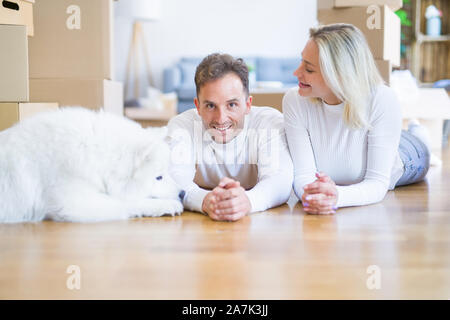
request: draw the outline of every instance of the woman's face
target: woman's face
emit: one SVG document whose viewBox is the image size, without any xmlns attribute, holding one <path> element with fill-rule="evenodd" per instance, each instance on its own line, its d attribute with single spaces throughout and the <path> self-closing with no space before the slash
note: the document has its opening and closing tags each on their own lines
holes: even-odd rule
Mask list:
<svg viewBox="0 0 450 320">
<path fill-rule="evenodd" d="M 298 68 L 295 70 L 294 75 L 298 78 L 299 94 L 304 97 L 309 97 L 320 98 L 328 104 L 339 104 L 341 101 L 337 98 L 326 84 L 322 76 L 319 61 L 319 48 L 313 39 L 309 39 L 302 53 L 302 60 Z"/>
</svg>

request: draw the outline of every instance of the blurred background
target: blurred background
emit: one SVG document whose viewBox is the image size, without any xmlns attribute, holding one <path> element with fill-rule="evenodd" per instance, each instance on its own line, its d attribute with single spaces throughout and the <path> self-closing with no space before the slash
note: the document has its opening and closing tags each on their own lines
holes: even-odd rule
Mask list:
<svg viewBox="0 0 450 320">
<path fill-rule="evenodd" d="M 308 39 L 309 29 L 314 26 L 340 22 L 353 24 L 364 33 L 384 82 L 397 91 L 402 107 L 404 119 L 419 118 L 430 129 L 435 149 L 448 143 L 450 108 L 448 95 L 450 76 L 450 1 L 446 0 L 217 0 L 11 0 L 1 2 L 0 15 L 0 130 L 5 129 L 24 118 L 45 110 L 62 106 L 79 105 L 95 110 L 100 109 L 126 116 L 146 126 L 163 126 L 177 114 L 194 107 L 193 100 L 196 95 L 194 81 L 195 69 L 203 57 L 214 52 L 228 53 L 244 59 L 249 69 L 250 91 L 255 106 L 271 106 L 280 110 L 282 98 L 287 90 L 297 85 L 297 80 L 292 74 L 299 64 L 302 50 Z"/>
</svg>

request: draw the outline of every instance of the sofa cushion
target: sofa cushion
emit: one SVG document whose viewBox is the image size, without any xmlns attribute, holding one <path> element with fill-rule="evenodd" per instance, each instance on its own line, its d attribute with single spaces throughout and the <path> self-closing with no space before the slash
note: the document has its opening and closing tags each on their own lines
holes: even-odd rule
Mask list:
<svg viewBox="0 0 450 320">
<path fill-rule="evenodd" d="M 290 83 L 297 83 L 297 80 L 293 73 L 297 68 L 300 62 L 300 58 L 259 58 L 257 61 L 256 72 L 258 81 L 279 81 L 285 84 Z"/>
<path fill-rule="evenodd" d="M 183 100 L 190 100 L 192 101 L 195 96 L 196 98 L 196 91 L 195 87 L 191 86 L 181 86 L 177 91 L 178 99 Z"/>
<path fill-rule="evenodd" d="M 181 86 L 195 87 L 194 76 L 195 78 L 195 73 L 197 66 L 198 65 L 190 62 L 181 62 L 179 63 L 179 67 L 181 74 Z"/>
<path fill-rule="evenodd" d="M 164 93 L 174 92 L 180 85 L 181 81 L 181 72 L 179 68 L 175 67 L 171 66 L 173 67 L 168 67 L 164 69 L 163 74 L 163 89 Z"/>
</svg>

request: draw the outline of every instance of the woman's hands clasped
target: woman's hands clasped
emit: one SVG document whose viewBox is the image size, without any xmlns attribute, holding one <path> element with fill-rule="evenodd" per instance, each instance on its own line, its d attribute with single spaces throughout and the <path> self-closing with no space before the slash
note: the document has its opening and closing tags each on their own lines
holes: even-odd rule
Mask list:
<svg viewBox="0 0 450 320">
<path fill-rule="evenodd" d="M 321 172 L 316 174 L 317 180 L 303 187 L 304 193 L 301 200 L 304 208 L 305 212 L 312 214 L 332 214 L 336 212 L 337 208 L 336 206 L 338 197 L 338 193 L 335 182 L 327 175 Z"/>
</svg>

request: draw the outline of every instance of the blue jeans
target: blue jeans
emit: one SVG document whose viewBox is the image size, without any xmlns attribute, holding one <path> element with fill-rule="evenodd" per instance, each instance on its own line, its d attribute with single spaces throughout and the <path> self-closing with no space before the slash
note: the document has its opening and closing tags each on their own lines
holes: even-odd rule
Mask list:
<svg viewBox="0 0 450 320">
<path fill-rule="evenodd" d="M 428 171 L 430 164 L 430 153 L 426 145 L 418 138 L 407 131 L 402 130 L 399 147 L 400 156 L 404 166 L 404 173 L 396 183 L 396 187 L 423 181 Z"/>
</svg>

